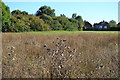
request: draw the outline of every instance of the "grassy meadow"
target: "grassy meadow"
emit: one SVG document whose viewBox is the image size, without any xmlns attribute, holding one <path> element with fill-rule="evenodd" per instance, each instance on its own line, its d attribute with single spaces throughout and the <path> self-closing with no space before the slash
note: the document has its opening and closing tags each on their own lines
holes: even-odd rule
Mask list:
<svg viewBox="0 0 120 80">
<path fill-rule="evenodd" d="M 35 32 L 15 33 L 2 33 L 2 46 L 3 50 L 2 57 L 2 74 L 3 78 L 117 78 L 118 76 L 118 32 L 114 31 L 111 32 L 107 31 L 80 31 L 82 32 L 76 31 L 60 31 L 48 31 L 46 32 Z"/>
</svg>

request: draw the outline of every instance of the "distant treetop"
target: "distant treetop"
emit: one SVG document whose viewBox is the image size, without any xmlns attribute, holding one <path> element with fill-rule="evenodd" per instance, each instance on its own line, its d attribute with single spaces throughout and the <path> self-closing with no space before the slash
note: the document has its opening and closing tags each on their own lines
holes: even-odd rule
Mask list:
<svg viewBox="0 0 120 80">
<path fill-rule="evenodd" d="M 51 9 L 51 7 L 47 6 L 44 6 L 40 7 L 38 11 L 37 11 L 35 15 L 38 16 L 45 14 L 52 17 L 55 16 L 55 12 L 54 14 L 55 10 L 56 9 Z"/>
<path fill-rule="evenodd" d="M 28 15 L 28 12 L 24 11 L 22 12 L 19 10 L 14 10 L 10 13 L 15 16 L 16 15 L 23 14 L 24 15 Z"/>
</svg>

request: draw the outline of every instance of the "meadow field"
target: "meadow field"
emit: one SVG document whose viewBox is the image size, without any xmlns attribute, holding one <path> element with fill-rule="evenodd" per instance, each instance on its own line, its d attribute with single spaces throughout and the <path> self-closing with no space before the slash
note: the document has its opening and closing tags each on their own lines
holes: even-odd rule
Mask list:
<svg viewBox="0 0 120 80">
<path fill-rule="evenodd" d="M 77 31 L 73 31 L 69 32 L 65 31 L 50 31 L 48 32 L 35 32 L 15 33 L 2 33 L 2 47 L 3 51 L 2 56 L 2 74 L 3 78 L 117 78 L 118 76 L 118 69 L 119 71 L 118 64 L 118 45 L 119 47 L 118 38 L 118 32 L 112 31 L 114 32 L 104 31 L 80 31 L 82 32 Z"/>
</svg>

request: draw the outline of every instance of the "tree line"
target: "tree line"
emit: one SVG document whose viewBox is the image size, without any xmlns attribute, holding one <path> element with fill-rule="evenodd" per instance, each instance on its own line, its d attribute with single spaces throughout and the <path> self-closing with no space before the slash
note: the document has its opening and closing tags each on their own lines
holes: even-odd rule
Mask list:
<svg viewBox="0 0 120 80">
<path fill-rule="evenodd" d="M 7 6 L 2 2 L 0 2 L 2 6 L 2 32 L 23 32 L 27 31 L 25 32 L 32 31 L 52 31 L 57 30 L 74 31 L 80 31 L 84 30 L 85 26 L 85 24 L 82 18 L 82 16 L 80 16 L 75 13 L 73 13 L 71 18 L 66 17 L 64 14 L 59 15 L 61 16 L 56 16 L 55 13 L 55 9 L 50 9 L 52 8 L 48 6 L 44 6 L 40 7 L 38 11 L 36 11 L 35 15 L 31 14 L 27 14 L 29 13 L 25 11 L 15 10 L 14 10 L 10 13 L 9 7 Z M 116 22 L 113 20 L 109 21 L 110 27 L 120 27 L 120 26 L 117 26 Z"/>
</svg>

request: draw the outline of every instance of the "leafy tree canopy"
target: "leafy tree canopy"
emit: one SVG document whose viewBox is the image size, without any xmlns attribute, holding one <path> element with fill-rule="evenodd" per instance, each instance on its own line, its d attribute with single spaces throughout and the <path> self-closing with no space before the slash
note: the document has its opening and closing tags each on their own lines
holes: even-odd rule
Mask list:
<svg viewBox="0 0 120 80">
<path fill-rule="evenodd" d="M 116 21 L 112 20 L 109 22 L 109 26 L 112 27 L 117 27 Z"/>
<path fill-rule="evenodd" d="M 77 16 L 75 19 L 79 21 L 83 21 L 82 17 L 81 16 Z"/>
<path fill-rule="evenodd" d="M 14 10 L 10 13 L 15 16 L 20 14 L 27 15 L 28 15 L 28 12 L 24 11 L 23 12 L 19 10 Z"/>
<path fill-rule="evenodd" d="M 74 20 L 77 16 L 77 14 L 75 13 L 74 14 L 73 12 L 72 17 Z"/>
<path fill-rule="evenodd" d="M 38 11 L 37 11 L 35 15 L 38 16 L 45 14 L 52 17 L 55 16 L 55 12 L 54 14 L 55 10 L 56 9 L 51 9 L 51 7 L 47 6 L 44 6 L 40 7 Z"/>
<path fill-rule="evenodd" d="M 2 30 L 3 32 L 7 32 L 8 31 L 9 33 L 9 27 L 11 23 L 10 18 L 11 20 L 11 16 L 10 11 L 8 6 L 7 6 L 2 2 L 0 2 L 0 3 L 2 6 Z"/>
</svg>

